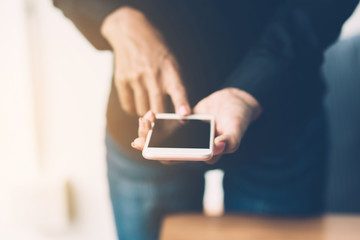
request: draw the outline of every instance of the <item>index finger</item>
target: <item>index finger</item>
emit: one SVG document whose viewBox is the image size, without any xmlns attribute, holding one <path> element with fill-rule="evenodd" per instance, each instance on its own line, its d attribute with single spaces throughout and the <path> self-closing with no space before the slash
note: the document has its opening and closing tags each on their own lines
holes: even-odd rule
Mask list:
<svg viewBox="0 0 360 240">
<path fill-rule="evenodd" d="M 166 84 L 165 88 L 173 103 L 175 110 L 176 113 L 184 116 L 190 114 L 191 112 L 185 88 L 182 83 L 181 78 L 178 71 L 173 63 L 169 60 L 167 60 L 162 70 L 163 75 L 162 73 L 163 80 Z"/>
</svg>

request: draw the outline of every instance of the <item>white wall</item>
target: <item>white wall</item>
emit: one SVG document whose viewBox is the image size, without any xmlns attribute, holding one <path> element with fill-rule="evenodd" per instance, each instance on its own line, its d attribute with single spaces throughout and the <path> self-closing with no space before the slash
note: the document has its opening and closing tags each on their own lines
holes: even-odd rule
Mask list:
<svg viewBox="0 0 360 240">
<path fill-rule="evenodd" d="M 342 29 L 341 38 L 342 39 L 351 37 L 355 35 L 360 34 L 360 4 L 359 4 L 352 15 L 347 21 L 344 25 Z"/>
<path fill-rule="evenodd" d="M 4 236 L 5 231 L 14 226 L 10 220 L 11 216 L 14 214 L 9 205 L 8 191 L 6 191 L 11 183 L 20 176 L 27 176 L 35 173 L 36 169 L 36 161 L 37 147 L 34 128 L 35 124 L 33 110 L 34 106 L 30 76 L 28 64 L 27 45 L 24 22 L 25 22 L 25 16 L 22 10 L 23 6 L 22 1 L 0 1 L 0 28 L 2 32 L 0 40 L 0 145 L 0 239 L 11 239 Z"/>
<path fill-rule="evenodd" d="M 115 230 L 111 212 L 106 177 L 104 140 L 106 103 L 110 85 L 112 64 L 110 53 L 97 51 L 79 34 L 70 21 L 66 20 L 59 10 L 54 9 L 49 0 L 42 0 L 38 10 L 41 26 L 42 39 L 41 43 L 42 49 L 42 63 L 44 72 L 42 85 L 43 89 L 42 110 L 45 114 L 43 119 L 44 137 L 43 153 L 44 159 L 47 163 L 47 170 L 56 174 L 68 175 L 73 192 L 74 208 L 74 221 L 69 233 L 61 239 L 111 239 L 115 239 Z"/>
<path fill-rule="evenodd" d="M 7 34 L 2 36 L 0 41 L 0 110 L 0 239 L 72 239 L 81 240 L 116 239 L 106 181 L 104 140 L 105 120 L 105 110 L 110 83 L 112 62 L 110 53 L 97 51 L 79 34 L 70 21 L 66 20 L 59 10 L 55 9 L 49 0 L 39 0 L 27 1 L 31 4 L 26 9 L 24 0 L 2 1 L 0 3 L 0 26 Z M 66 224 L 62 221 L 48 219 L 40 225 L 40 230 L 34 226 L 40 220 L 44 208 L 41 204 L 59 191 L 64 191 L 59 187 L 65 180 L 69 181 L 72 190 L 73 216 L 70 226 L 63 231 L 47 234 L 43 230 L 62 230 Z M 50 207 L 46 209 L 54 215 L 54 219 L 64 218 L 64 214 Z M 56 199 L 52 199 L 55 208 L 59 209 L 64 203 Z M 51 221 L 56 225 L 49 225 Z"/>
</svg>

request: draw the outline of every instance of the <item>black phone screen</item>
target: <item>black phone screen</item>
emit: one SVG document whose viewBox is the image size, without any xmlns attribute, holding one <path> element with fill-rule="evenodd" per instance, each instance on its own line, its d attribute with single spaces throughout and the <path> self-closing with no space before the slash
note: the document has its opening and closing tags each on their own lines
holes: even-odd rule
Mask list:
<svg viewBox="0 0 360 240">
<path fill-rule="evenodd" d="M 202 120 L 192 119 L 188 120 L 166 119 L 156 119 L 148 147 L 165 148 L 199 148 L 206 149 L 210 148 L 210 138 L 211 124 L 209 120 Z"/>
</svg>

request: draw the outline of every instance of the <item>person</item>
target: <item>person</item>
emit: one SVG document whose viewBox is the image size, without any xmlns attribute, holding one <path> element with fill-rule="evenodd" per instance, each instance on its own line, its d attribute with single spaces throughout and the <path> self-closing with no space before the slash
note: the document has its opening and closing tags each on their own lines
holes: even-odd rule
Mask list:
<svg viewBox="0 0 360 240">
<path fill-rule="evenodd" d="M 327 142 L 326 121 L 323 105 L 325 86 L 320 73 L 324 50 L 336 40 L 344 21 L 350 16 L 358 1 L 354 0 L 265 0 L 253 1 L 211 0 L 207 1 L 193 0 L 170 1 L 166 0 L 54 0 L 54 4 L 69 18 L 97 49 L 114 51 L 114 72 L 107 113 L 107 133 L 106 137 L 108 176 L 112 204 L 119 239 L 158 239 L 161 221 L 167 214 L 182 211 L 201 211 L 204 186 L 204 172 L 209 169 L 220 168 L 224 170 L 225 210 L 254 214 L 298 216 L 320 214 L 323 210 Z M 196 162 L 173 165 L 143 159 L 138 149 L 142 149 L 144 136 L 154 113 L 173 111 L 184 116 L 194 112 L 215 115 L 216 129 L 215 148 L 217 157 L 207 164 Z"/>
</svg>

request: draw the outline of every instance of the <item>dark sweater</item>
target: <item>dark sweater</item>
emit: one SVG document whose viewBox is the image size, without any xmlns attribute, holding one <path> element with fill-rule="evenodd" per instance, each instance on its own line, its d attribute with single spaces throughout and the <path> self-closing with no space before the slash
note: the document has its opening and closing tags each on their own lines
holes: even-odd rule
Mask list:
<svg viewBox="0 0 360 240">
<path fill-rule="evenodd" d="M 350 15 L 359 0 L 181 0 L 55 0 L 54 4 L 61 9 L 96 48 L 104 50 L 111 49 L 100 33 L 100 25 L 107 14 L 122 6 L 130 6 L 141 10 L 163 35 L 168 46 L 178 60 L 191 105 L 193 106 L 200 100 L 211 93 L 225 87 L 235 87 L 245 90 L 256 98 L 263 108 L 263 114 L 249 129 L 242 142 L 239 152 L 246 152 L 246 155 L 266 155 L 278 153 L 291 144 L 301 132 L 304 126 L 321 107 L 325 89 L 320 72 L 324 50 L 337 39 L 343 23 Z M 121 109 L 116 91 L 113 85 L 110 96 L 107 115 L 109 132 L 123 148 L 136 154 L 130 147 L 130 142 L 137 136 L 137 122 L 136 117 L 127 116 Z"/>
</svg>

